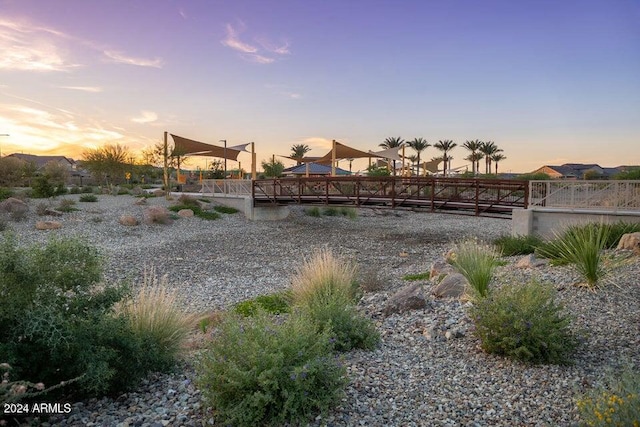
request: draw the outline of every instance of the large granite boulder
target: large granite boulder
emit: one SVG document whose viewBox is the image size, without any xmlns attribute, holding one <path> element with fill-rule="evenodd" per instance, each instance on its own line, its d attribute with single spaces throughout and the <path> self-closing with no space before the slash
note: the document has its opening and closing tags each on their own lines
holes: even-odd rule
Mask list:
<svg viewBox="0 0 640 427">
<path fill-rule="evenodd" d="M 386 317 L 394 313 L 404 313 L 413 310 L 422 309 L 427 307 L 427 302 L 423 292 L 423 288 L 420 284 L 416 283 L 404 287 L 395 294 L 388 300 L 383 312 Z"/>
<path fill-rule="evenodd" d="M 468 285 L 468 282 L 462 274 L 454 272 L 447 275 L 438 283 L 431 288 L 431 294 L 440 298 L 459 298 L 463 296 Z"/>
<path fill-rule="evenodd" d="M 640 232 L 633 233 L 628 233 L 623 235 L 620 240 L 617 247 L 618 250 L 631 250 L 635 252 L 640 254 Z"/>
</svg>

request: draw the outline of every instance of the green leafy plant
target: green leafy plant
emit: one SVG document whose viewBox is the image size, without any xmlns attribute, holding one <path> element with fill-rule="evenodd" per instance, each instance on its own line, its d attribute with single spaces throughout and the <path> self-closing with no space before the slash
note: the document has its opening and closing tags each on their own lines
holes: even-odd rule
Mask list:
<svg viewBox="0 0 640 427">
<path fill-rule="evenodd" d="M 75 207 L 76 203 L 75 200 L 69 199 L 63 198 L 65 199 L 60 200 L 58 205 L 57 208 L 58 211 L 67 213 L 76 211 L 79 210 Z"/>
<path fill-rule="evenodd" d="M 498 238 L 493 242 L 503 256 L 524 255 L 534 253 L 536 248 L 542 244 L 542 239 L 538 236 L 534 235 L 524 236 L 520 235 L 518 236 L 503 236 Z"/>
<path fill-rule="evenodd" d="M 430 278 L 430 272 L 422 272 L 424 273 L 410 274 L 403 276 L 403 280 L 410 281 L 416 281 L 429 280 Z"/>
<path fill-rule="evenodd" d="M 585 282 L 587 287 L 594 288 L 606 273 L 603 263 L 605 256 L 604 252 L 610 235 L 611 226 L 606 224 L 588 224 L 580 226 L 571 226 L 561 235 L 556 235 L 555 239 L 540 246 L 538 250 L 539 255 L 553 260 L 557 264 L 572 264 Z"/>
<path fill-rule="evenodd" d="M 493 277 L 494 270 L 498 266 L 499 256 L 494 247 L 481 244 L 476 241 L 470 240 L 456 246 L 454 250 L 454 256 L 452 260 L 452 265 L 466 278 L 469 283 L 470 287 L 468 294 L 471 300 L 475 300 L 486 297 L 489 293 L 489 285 Z"/>
<path fill-rule="evenodd" d="M 336 216 L 339 214 L 339 210 L 337 208 L 333 207 L 329 206 L 331 207 L 326 207 L 322 210 L 322 214 L 325 216 Z"/>
<path fill-rule="evenodd" d="M 254 316 L 259 310 L 263 310 L 271 314 L 275 314 L 290 313 L 290 304 L 291 294 L 289 290 L 276 293 L 258 296 L 255 298 L 238 303 L 234 306 L 233 311 L 244 316 Z"/>
<path fill-rule="evenodd" d="M 54 186 L 51 184 L 46 176 L 37 176 L 33 182 L 31 196 L 34 198 L 49 198 L 54 196 L 56 192 Z"/>
<path fill-rule="evenodd" d="M 231 207 L 219 205 L 213 207 L 216 212 L 227 214 L 233 214 L 239 212 L 238 209 Z"/>
<path fill-rule="evenodd" d="M 3 187 L 0 187 L 0 201 L 4 200 L 10 197 L 13 197 L 14 193 L 11 189 Z"/>
<path fill-rule="evenodd" d="M 568 363 L 573 352 L 577 346 L 577 340 L 570 329 L 571 318 L 563 312 L 563 306 L 554 301 L 555 292 L 552 287 L 534 281 L 527 284 L 509 284 L 493 291 L 485 298 L 478 300 L 470 310 L 470 315 L 475 325 L 475 335 L 480 339 L 482 348 L 487 352 L 526 362 L 537 363 Z"/>
<path fill-rule="evenodd" d="M 189 205 L 179 204 L 169 207 L 169 211 L 170 210 L 174 212 L 178 212 L 184 209 L 189 209 L 193 211 L 195 216 L 202 219 L 207 220 L 215 220 L 220 218 L 220 216 L 217 212 L 209 211 L 202 210 L 198 205 Z"/>
<path fill-rule="evenodd" d="M 609 373 L 604 384 L 581 396 L 577 401 L 577 405 L 582 421 L 589 427 L 623 426 L 640 427 L 640 374 L 631 368 L 627 368 L 618 376 Z"/>
<path fill-rule="evenodd" d="M 305 214 L 309 216 L 315 217 L 319 217 L 321 216 L 321 212 L 319 208 L 315 206 L 304 210 L 306 211 L 305 212 Z"/>
<path fill-rule="evenodd" d="M 345 370 L 331 354 L 330 330 L 318 331 L 312 320 L 301 314 L 292 315 L 282 323 L 277 323 L 264 312 L 252 317 L 229 316 L 220 325 L 209 348 L 203 355 L 198 364 L 198 383 L 209 406 L 215 410 L 216 416 L 221 423 L 234 426 L 279 425 L 286 423 L 293 425 L 305 424 L 340 401 L 346 383 Z"/>
<path fill-rule="evenodd" d="M 341 207 L 340 209 L 340 213 L 344 216 L 348 217 L 349 219 L 353 219 L 357 218 L 357 213 L 356 209 L 348 207 Z"/>
<path fill-rule="evenodd" d="M 86 202 L 90 203 L 93 202 L 97 202 L 98 200 L 97 196 L 93 194 L 83 194 L 79 197 L 79 201 L 82 202 Z"/>
</svg>

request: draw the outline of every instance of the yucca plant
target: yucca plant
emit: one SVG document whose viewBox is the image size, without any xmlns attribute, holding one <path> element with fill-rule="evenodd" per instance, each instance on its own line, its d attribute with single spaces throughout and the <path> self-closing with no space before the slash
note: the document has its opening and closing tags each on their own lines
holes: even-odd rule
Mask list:
<svg viewBox="0 0 640 427">
<path fill-rule="evenodd" d="M 590 224 L 579 226 L 571 226 L 562 234 L 556 234 L 555 239 L 539 247 L 539 254 L 560 263 L 573 265 L 585 282 L 586 286 L 593 289 L 607 272 L 603 267 L 605 255 L 603 251 L 606 249 L 611 231 L 611 226 L 607 224 Z"/>
<path fill-rule="evenodd" d="M 495 268 L 500 265 L 499 259 L 500 255 L 493 246 L 483 245 L 474 240 L 470 240 L 456 246 L 452 260 L 452 264 L 469 282 L 470 288 L 466 295 L 472 300 L 486 297 L 489 292 L 489 284 L 492 279 Z"/>
<path fill-rule="evenodd" d="M 153 268 L 145 269 L 142 285 L 135 296 L 120 305 L 118 312 L 126 318 L 135 334 L 148 344 L 150 351 L 156 351 L 159 364 L 172 364 L 181 352 L 183 344 L 191 330 L 195 327 L 196 319 L 195 315 L 185 315 L 179 307 L 176 291 L 169 289 L 167 276 L 157 277 Z"/>
</svg>

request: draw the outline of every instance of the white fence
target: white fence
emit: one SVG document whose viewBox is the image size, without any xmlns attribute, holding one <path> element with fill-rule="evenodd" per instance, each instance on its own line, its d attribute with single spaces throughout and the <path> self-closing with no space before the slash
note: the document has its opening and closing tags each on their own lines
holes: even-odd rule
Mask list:
<svg viewBox="0 0 640 427">
<path fill-rule="evenodd" d="M 204 194 L 221 194 L 230 195 L 247 196 L 252 194 L 252 181 L 250 180 L 233 179 L 229 180 L 222 180 L 206 179 L 201 181 L 202 187 L 200 192 Z"/>
<path fill-rule="evenodd" d="M 599 180 L 581 181 L 562 181 L 551 180 L 547 181 L 530 181 L 529 188 L 529 207 L 562 208 L 576 210 L 597 210 L 614 212 L 625 211 L 640 212 L 640 180 L 621 180 L 603 181 Z"/>
</svg>

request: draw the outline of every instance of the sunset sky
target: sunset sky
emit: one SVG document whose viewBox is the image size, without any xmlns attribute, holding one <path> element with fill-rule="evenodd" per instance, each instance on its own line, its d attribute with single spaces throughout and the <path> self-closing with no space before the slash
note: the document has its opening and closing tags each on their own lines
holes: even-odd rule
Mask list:
<svg viewBox="0 0 640 427">
<path fill-rule="evenodd" d="M 164 131 L 213 144 L 224 138 L 232 145 L 255 141 L 259 160 L 290 152 L 292 144 L 309 144 L 312 156 L 326 154 L 333 139 L 363 150 L 375 149 L 386 137 L 425 138 L 431 143 L 450 138 L 460 146 L 453 150 L 453 167 L 464 166 L 467 153 L 461 146 L 468 139 L 492 140 L 508 156 L 500 165 L 501 171 L 527 172 L 546 164 L 577 162 L 611 166 L 640 164 L 640 1 L 632 0 L 433 1 L 429 0 L 170 0 L 55 0 L 0 0 L 0 135 L 0 153 L 62 154 L 78 159 L 85 150 L 109 143 L 124 144 L 134 152 L 160 142 Z M 241 153 L 242 167 L 249 168 L 250 155 Z M 440 155 L 434 148 L 428 148 L 422 158 Z M 186 167 L 205 163 L 193 160 Z M 354 170 L 366 165 L 354 163 Z"/>
</svg>

